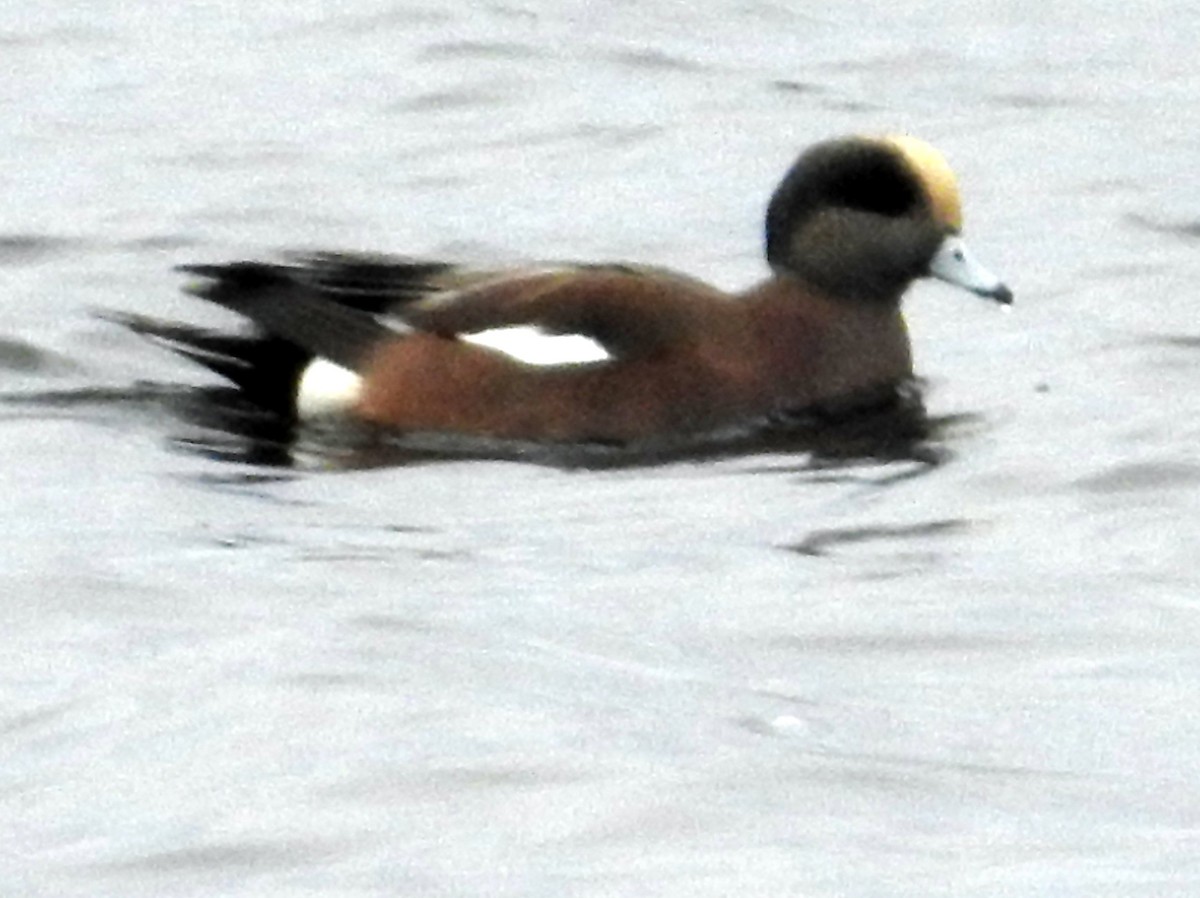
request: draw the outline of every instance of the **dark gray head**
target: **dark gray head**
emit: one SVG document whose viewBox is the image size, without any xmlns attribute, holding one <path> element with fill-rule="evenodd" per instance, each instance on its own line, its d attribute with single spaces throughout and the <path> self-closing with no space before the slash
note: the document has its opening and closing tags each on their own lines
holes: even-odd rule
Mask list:
<svg viewBox="0 0 1200 898">
<path fill-rule="evenodd" d="M 961 239 L 961 205 L 954 175 L 942 156 L 930 146 L 912 137 L 849 137 L 822 142 L 806 150 L 788 172 L 770 200 L 766 221 L 766 256 L 776 273 L 791 275 L 832 296 L 895 302 L 915 278 L 935 276 L 1001 302 L 1011 302 L 1011 291 L 970 257 Z"/>
</svg>

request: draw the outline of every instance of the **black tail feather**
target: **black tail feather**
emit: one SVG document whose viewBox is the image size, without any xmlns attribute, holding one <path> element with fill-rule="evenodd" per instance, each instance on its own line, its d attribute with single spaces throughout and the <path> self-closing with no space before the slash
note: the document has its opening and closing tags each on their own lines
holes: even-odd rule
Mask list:
<svg viewBox="0 0 1200 898">
<path fill-rule="evenodd" d="M 436 279 L 455 268 L 449 263 L 376 255 L 325 252 L 306 254 L 291 254 L 287 264 L 242 261 L 222 264 L 191 264 L 181 266 L 176 270 L 201 277 L 209 282 L 190 286 L 186 289 L 196 295 L 226 306 L 239 294 L 285 284 L 307 288 L 338 305 L 375 315 L 386 314 L 437 289 Z"/>
<path fill-rule="evenodd" d="M 324 358 L 350 370 L 358 370 L 373 349 L 396 332 L 370 313 L 340 302 L 324 292 L 305 283 L 291 268 L 267 263 L 239 262 L 226 265 L 187 265 L 180 270 L 206 279 L 185 288 L 192 294 L 241 314 L 257 325 L 263 332 L 294 344 L 307 352 L 308 356 Z"/>
<path fill-rule="evenodd" d="M 102 318 L 125 327 L 212 371 L 236 386 L 253 405 L 290 419 L 295 416 L 295 392 L 301 373 L 311 359 L 311 355 L 296 345 L 277 337 L 247 334 L 228 334 L 130 313 L 104 310 L 98 313 Z"/>
<path fill-rule="evenodd" d="M 295 275 L 309 286 L 342 304 L 375 314 L 383 314 L 428 294 L 437 288 L 436 279 L 454 269 L 453 265 L 442 262 L 377 255 L 325 252 L 292 256 Z"/>
<path fill-rule="evenodd" d="M 237 387 L 254 406 L 295 419 L 295 392 L 304 368 L 317 356 L 351 370 L 360 370 L 381 341 L 393 338 L 399 333 L 384 321 L 406 303 L 444 288 L 439 279 L 456 273 L 453 264 L 379 255 L 335 253 L 291 254 L 281 263 L 246 261 L 218 264 L 187 264 L 177 269 L 195 279 L 184 288 L 188 293 L 246 317 L 255 327 L 246 333 L 226 333 L 124 312 L 102 312 L 101 316 L 166 347 L 213 372 Z"/>
</svg>

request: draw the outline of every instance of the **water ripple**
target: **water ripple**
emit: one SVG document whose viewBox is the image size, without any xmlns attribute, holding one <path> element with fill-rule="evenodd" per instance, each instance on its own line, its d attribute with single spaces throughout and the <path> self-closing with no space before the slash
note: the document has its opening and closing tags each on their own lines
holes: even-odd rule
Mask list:
<svg viewBox="0 0 1200 898">
<path fill-rule="evenodd" d="M 1074 485 L 1082 491 L 1099 494 L 1152 491 L 1192 486 L 1200 482 L 1200 465 L 1181 462 L 1134 462 L 1115 465 L 1105 472 L 1077 480 Z"/>
<path fill-rule="evenodd" d="M 830 550 L 838 546 L 880 541 L 892 542 L 904 540 L 921 540 L 927 537 L 963 534 L 974 526 L 970 520 L 958 518 L 937 520 L 901 525 L 876 525 L 816 530 L 797 543 L 783 547 L 798 554 L 817 557 L 830 554 Z"/>
<path fill-rule="evenodd" d="M 12 233 L 0 235 L 0 266 L 16 267 L 36 264 L 67 255 L 75 251 L 83 245 L 83 241 L 69 237 L 33 234 Z"/>
</svg>

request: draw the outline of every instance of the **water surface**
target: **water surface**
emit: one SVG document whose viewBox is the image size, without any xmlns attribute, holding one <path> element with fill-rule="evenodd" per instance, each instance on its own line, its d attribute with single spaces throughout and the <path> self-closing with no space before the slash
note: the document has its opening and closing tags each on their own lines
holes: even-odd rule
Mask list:
<svg viewBox="0 0 1200 898">
<path fill-rule="evenodd" d="M 1184 4 L 907 4 L 859 4 L 804 12 L 779 2 L 494 4 L 358 3 L 23 6 L 0 29 L 9 75 L 0 85 L 0 283 L 0 484 L 5 498 L 0 669 L 0 878 L 21 895 L 1121 896 L 1192 896 L 1200 889 L 1197 686 L 1200 680 L 1198 259 L 1196 11 Z M 259 256 L 294 246 L 496 258 L 575 257 L 670 264 L 729 287 L 760 277 L 759 238 L 765 198 L 801 146 L 834 133 L 910 129 L 944 149 L 962 178 L 970 243 L 1017 291 L 1011 315 L 932 283 L 915 288 L 907 307 L 933 431 L 916 451 L 832 458 L 794 444 L 614 466 L 425 456 L 365 465 L 317 443 L 299 446 L 292 467 L 224 445 L 179 409 L 208 376 L 91 315 L 103 306 L 218 325 L 228 318 L 179 294 L 175 263 Z"/>
</svg>

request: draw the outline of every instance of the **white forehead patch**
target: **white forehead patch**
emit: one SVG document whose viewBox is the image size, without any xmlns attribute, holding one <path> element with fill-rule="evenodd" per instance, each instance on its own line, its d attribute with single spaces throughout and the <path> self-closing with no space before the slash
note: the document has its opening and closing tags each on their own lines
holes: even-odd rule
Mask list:
<svg viewBox="0 0 1200 898">
<path fill-rule="evenodd" d="M 942 154 L 928 143 L 909 135 L 900 134 L 885 136 L 884 141 L 895 147 L 905 159 L 913 172 L 920 181 L 928 198 L 935 219 L 955 232 L 961 230 L 962 224 L 961 198 L 955 174 Z"/>
</svg>

